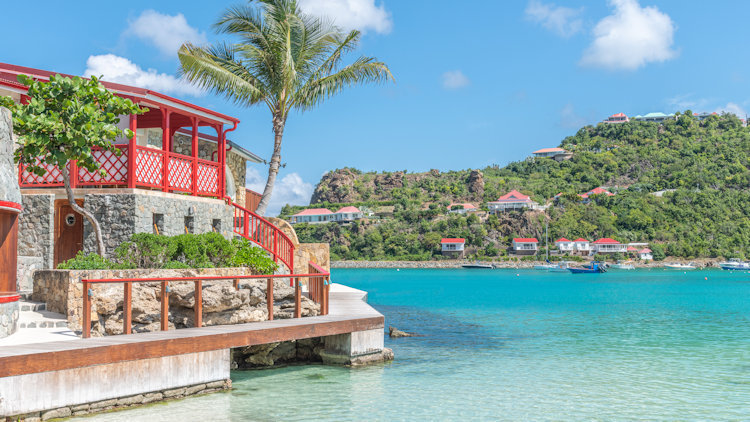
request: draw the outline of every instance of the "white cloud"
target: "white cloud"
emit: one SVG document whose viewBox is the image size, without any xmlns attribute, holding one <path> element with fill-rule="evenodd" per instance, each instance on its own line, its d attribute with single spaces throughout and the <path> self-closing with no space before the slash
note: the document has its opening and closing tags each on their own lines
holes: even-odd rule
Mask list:
<svg viewBox="0 0 750 422">
<path fill-rule="evenodd" d="M 174 16 L 162 14 L 154 10 L 144 10 L 138 18 L 129 22 L 129 25 L 125 32 L 126 35 L 136 37 L 155 46 L 165 55 L 176 58 L 177 51 L 184 42 L 190 42 L 196 44 L 203 44 L 207 42 L 205 34 L 190 26 L 187 21 L 184 15 L 180 13 Z"/>
<path fill-rule="evenodd" d="M 287 204 L 296 205 L 308 205 L 313 192 L 313 184 L 304 181 L 298 173 L 291 173 L 277 180 L 273 190 L 272 196 L 265 215 L 274 216 L 279 214 L 282 207 Z M 267 175 L 262 175 L 255 167 L 248 167 L 246 175 L 246 187 L 257 192 L 262 193 L 265 187 Z"/>
<path fill-rule="evenodd" d="M 651 62 L 662 62 L 676 57 L 678 53 L 672 48 L 673 44 L 674 32 L 676 28 L 670 17 L 653 6 L 641 7 L 637 0 L 609 0 L 610 5 L 614 8 L 614 12 L 597 23 L 593 31 L 595 38 L 593 42 L 584 53 L 581 61 L 581 65 L 611 69 L 635 70 Z"/>
<path fill-rule="evenodd" d="M 376 5 L 374 0 L 300 0 L 300 6 L 304 12 L 323 17 L 329 18 L 333 20 L 335 24 L 343 29 L 350 30 L 355 29 L 365 32 L 372 30 L 381 34 L 387 34 L 392 30 L 393 24 L 390 12 L 386 10 L 383 3 Z"/>
<path fill-rule="evenodd" d="M 738 104 L 733 102 L 728 102 L 725 106 L 717 108 L 714 112 L 721 113 L 725 113 L 723 112 L 734 114 L 739 118 L 745 119 L 747 112 L 743 107 Z"/>
<path fill-rule="evenodd" d="M 526 17 L 530 20 L 540 24 L 545 28 L 563 37 L 569 37 L 581 31 L 583 27 L 583 21 L 580 16 L 584 8 L 575 9 L 556 5 L 551 3 L 545 4 L 538 0 L 531 0 L 528 4 L 525 13 Z"/>
<path fill-rule="evenodd" d="M 102 80 L 150 89 L 166 93 L 191 95 L 196 96 L 203 95 L 200 90 L 172 75 L 161 73 L 154 69 L 145 70 L 126 58 L 110 54 L 89 56 L 86 63 L 87 67 L 83 76 L 103 76 Z"/>
<path fill-rule="evenodd" d="M 454 71 L 450 71 L 443 73 L 442 78 L 442 84 L 444 88 L 449 89 L 459 89 L 469 85 L 470 81 L 459 69 Z"/>
</svg>

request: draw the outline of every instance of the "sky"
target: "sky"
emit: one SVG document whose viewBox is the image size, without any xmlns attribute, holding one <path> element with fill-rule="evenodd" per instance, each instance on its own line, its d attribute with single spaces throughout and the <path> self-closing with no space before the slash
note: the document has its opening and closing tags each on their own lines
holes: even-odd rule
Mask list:
<svg viewBox="0 0 750 422">
<path fill-rule="evenodd" d="M 362 53 L 388 63 L 396 83 L 351 88 L 313 110 L 290 115 L 284 135 L 281 170 L 268 214 L 275 215 L 284 203 L 307 204 L 314 187 L 325 171 L 351 166 L 366 171 L 397 171 L 458 170 L 522 160 L 536 149 L 554 146 L 586 124 L 594 124 L 617 112 L 633 115 L 657 111 L 728 111 L 743 117 L 750 108 L 750 56 L 746 52 L 750 1 L 703 2 L 678 0 L 535 0 L 450 2 L 441 0 L 299 0 L 306 13 L 328 16 L 344 29 L 358 29 L 364 32 L 359 49 L 348 56 L 349 62 Z M 9 2 L 2 7 L 5 14 L 19 19 L 6 19 L 0 29 L 0 62 L 84 76 L 104 74 L 104 79 L 149 88 L 241 119 L 241 123 L 230 139 L 269 160 L 273 145 L 270 111 L 263 106 L 242 108 L 198 90 L 177 79 L 177 50 L 184 41 L 202 44 L 236 40 L 215 33 L 211 27 L 223 10 L 239 1 L 200 2 L 180 0 L 110 2 L 35 1 L 32 12 L 24 2 Z M 248 187 L 262 191 L 268 167 L 255 164 L 248 166 Z"/>
</svg>

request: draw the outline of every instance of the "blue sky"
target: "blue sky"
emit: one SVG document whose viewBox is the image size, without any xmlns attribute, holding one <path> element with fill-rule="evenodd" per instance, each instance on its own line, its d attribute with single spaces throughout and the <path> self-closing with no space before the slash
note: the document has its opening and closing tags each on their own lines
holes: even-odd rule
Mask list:
<svg viewBox="0 0 750 422">
<path fill-rule="evenodd" d="M 746 51 L 746 16 L 750 15 L 750 2 L 728 1 L 710 3 L 672 0 L 533 1 L 351 0 L 301 0 L 308 12 L 331 15 L 340 26 L 365 30 L 359 53 L 375 56 L 388 63 L 396 79 L 396 84 L 355 88 L 306 113 L 289 117 L 281 160 L 284 164 L 270 214 L 287 202 L 305 204 L 323 172 L 348 165 L 364 170 L 403 170 L 416 171 L 476 168 L 523 159 L 536 149 L 555 145 L 583 125 L 594 123 L 614 113 L 641 114 L 653 111 L 732 111 L 742 116 L 750 106 L 750 56 Z M 214 42 L 223 39 L 209 28 L 224 8 L 237 1 L 190 2 L 168 1 L 93 2 L 80 0 L 75 2 L 36 1 L 33 10 L 18 1 L 4 5 L 4 14 L 25 18 L 6 20 L 0 28 L 0 61 L 72 74 L 103 73 L 107 79 L 148 87 L 242 119 L 232 140 L 269 159 L 273 141 L 268 110 L 262 107 L 240 109 L 220 98 L 204 95 L 175 79 L 177 46 L 183 41 Z M 258 189 L 268 169 L 256 164 L 249 169 L 251 187 Z"/>
</svg>

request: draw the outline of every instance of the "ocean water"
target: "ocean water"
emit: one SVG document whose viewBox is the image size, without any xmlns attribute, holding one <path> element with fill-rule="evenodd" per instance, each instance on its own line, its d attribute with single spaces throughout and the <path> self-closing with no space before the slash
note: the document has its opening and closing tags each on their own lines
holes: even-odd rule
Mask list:
<svg viewBox="0 0 750 422">
<path fill-rule="evenodd" d="M 746 420 L 750 419 L 750 274 L 715 270 L 680 272 L 661 270 L 612 271 L 594 275 L 555 274 L 529 270 L 333 270 L 333 281 L 369 291 L 369 302 L 386 316 L 386 323 L 424 336 L 386 340 L 386 346 L 394 349 L 396 360 L 391 363 L 356 369 L 312 365 L 233 373 L 233 391 L 85 418 L 97 421 L 251 421 L 318 420 L 347 421 L 376 420 Z"/>
</svg>

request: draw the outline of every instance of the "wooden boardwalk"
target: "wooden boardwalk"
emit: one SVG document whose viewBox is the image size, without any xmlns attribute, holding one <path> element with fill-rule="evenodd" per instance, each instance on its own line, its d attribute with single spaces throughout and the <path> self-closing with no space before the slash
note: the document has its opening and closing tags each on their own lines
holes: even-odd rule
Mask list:
<svg viewBox="0 0 750 422">
<path fill-rule="evenodd" d="M 374 329 L 384 329 L 384 317 L 363 300 L 367 293 L 342 286 L 335 286 L 330 293 L 330 315 L 257 322 L 243 324 L 216 326 L 73 340 L 0 347 L 0 377 L 20 375 L 77 368 L 96 365 L 232 348 L 276 342 L 348 333 Z"/>
</svg>

